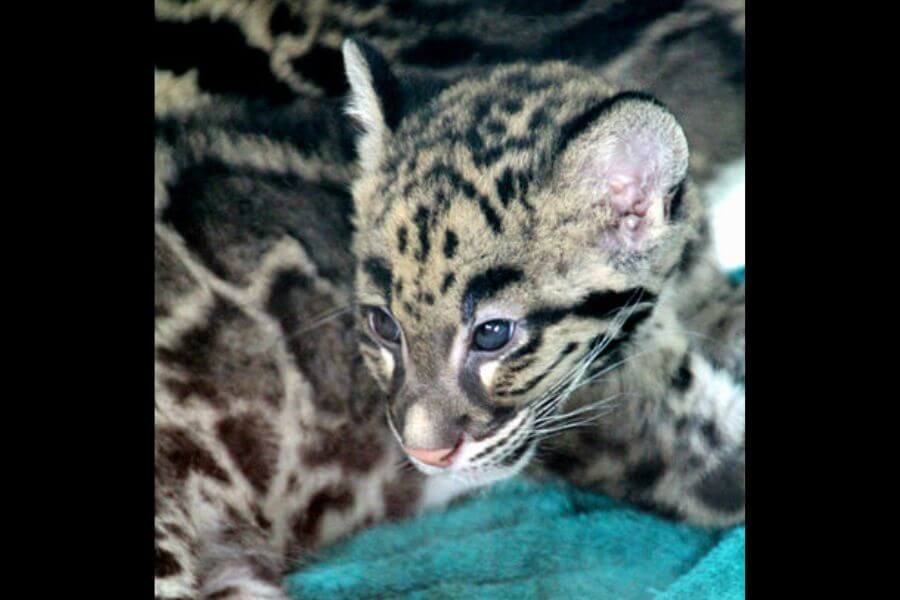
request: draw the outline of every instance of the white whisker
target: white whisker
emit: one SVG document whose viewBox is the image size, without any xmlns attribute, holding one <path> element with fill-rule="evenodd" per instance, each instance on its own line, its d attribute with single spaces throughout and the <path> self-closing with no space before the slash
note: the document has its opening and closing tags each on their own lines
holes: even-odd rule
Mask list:
<svg viewBox="0 0 900 600">
<path fill-rule="evenodd" d="M 567 413 L 556 415 L 555 411 L 568 400 L 575 391 L 597 381 L 609 373 L 630 361 L 650 351 L 646 351 L 633 354 L 612 364 L 604 366 L 600 371 L 587 376 L 593 364 L 617 337 L 621 330 L 641 304 L 641 292 L 616 313 L 603 336 L 590 351 L 556 382 L 529 405 L 529 409 L 533 411 L 534 421 L 530 437 L 543 439 L 575 428 L 582 427 L 595 423 L 597 419 L 610 413 L 616 400 L 625 394 L 617 394 L 575 409 Z"/>
<path fill-rule="evenodd" d="M 304 327 L 293 332 L 283 337 L 288 340 L 317 328 L 326 324 L 348 313 L 353 309 L 353 305 L 347 305 L 327 312 L 310 320 Z"/>
<path fill-rule="evenodd" d="M 545 417 L 539 422 L 540 424 L 557 422 L 588 412 L 594 409 L 606 406 L 615 400 L 625 395 L 623 394 L 616 394 L 592 403 L 591 403 L 569 412 L 557 415 L 552 415 Z M 539 424 L 537 420 L 535 424 Z"/>
</svg>

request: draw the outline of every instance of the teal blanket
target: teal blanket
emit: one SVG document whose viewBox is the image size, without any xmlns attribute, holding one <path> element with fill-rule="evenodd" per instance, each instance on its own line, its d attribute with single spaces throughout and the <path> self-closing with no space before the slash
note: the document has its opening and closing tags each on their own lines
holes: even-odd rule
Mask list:
<svg viewBox="0 0 900 600">
<path fill-rule="evenodd" d="M 495 599 L 569 598 L 730 600 L 744 597 L 744 527 L 716 532 L 660 519 L 608 498 L 566 485 L 515 479 L 497 485 L 443 512 L 428 514 L 415 520 L 378 526 L 326 551 L 319 559 L 286 579 L 288 590 L 295 598 L 403 598 L 408 599 L 461 598 Z"/>
</svg>

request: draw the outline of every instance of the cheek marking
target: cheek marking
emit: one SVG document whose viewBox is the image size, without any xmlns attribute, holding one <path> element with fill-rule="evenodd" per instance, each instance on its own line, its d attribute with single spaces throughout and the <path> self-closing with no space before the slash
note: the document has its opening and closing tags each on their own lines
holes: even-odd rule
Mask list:
<svg viewBox="0 0 900 600">
<path fill-rule="evenodd" d="M 485 364 L 480 368 L 479 373 L 480 378 L 485 388 L 490 389 L 493 378 L 500 361 L 492 361 Z"/>
<path fill-rule="evenodd" d="M 385 367 L 389 381 L 393 375 L 395 365 L 393 356 L 390 352 L 383 348 L 380 348 L 380 353 L 385 366 Z"/>
</svg>

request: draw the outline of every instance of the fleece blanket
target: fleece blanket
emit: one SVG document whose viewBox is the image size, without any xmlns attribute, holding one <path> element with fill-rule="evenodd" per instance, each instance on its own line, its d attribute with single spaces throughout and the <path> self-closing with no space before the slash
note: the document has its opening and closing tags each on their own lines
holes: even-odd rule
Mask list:
<svg viewBox="0 0 900 600">
<path fill-rule="evenodd" d="M 497 485 L 442 512 L 427 514 L 415 520 L 378 526 L 326 551 L 318 559 L 287 578 L 287 588 L 293 597 L 306 599 L 377 598 L 431 599 L 438 598 L 516 599 L 569 598 L 730 600 L 744 598 L 744 527 L 714 531 L 664 520 L 609 498 L 559 483 L 538 483 L 518 478 Z"/>
</svg>

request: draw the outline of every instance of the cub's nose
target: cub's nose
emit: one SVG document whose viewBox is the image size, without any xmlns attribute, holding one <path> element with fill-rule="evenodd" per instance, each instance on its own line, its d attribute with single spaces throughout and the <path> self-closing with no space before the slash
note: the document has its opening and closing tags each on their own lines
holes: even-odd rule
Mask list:
<svg viewBox="0 0 900 600">
<path fill-rule="evenodd" d="M 411 456 L 424 463 L 431 466 L 443 468 L 447 467 L 452 463 L 453 459 L 457 454 L 463 442 L 464 435 L 460 435 L 455 445 L 451 448 L 429 449 L 411 448 L 404 446 L 404 450 Z"/>
</svg>

